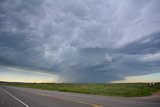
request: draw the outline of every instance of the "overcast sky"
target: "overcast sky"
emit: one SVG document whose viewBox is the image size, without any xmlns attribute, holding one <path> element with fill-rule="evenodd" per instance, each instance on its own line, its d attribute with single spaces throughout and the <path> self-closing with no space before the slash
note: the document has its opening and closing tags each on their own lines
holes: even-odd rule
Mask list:
<svg viewBox="0 0 160 107">
<path fill-rule="evenodd" d="M 19 72 L 19 78 L 27 76 L 26 73 L 33 79 L 48 78 L 52 81 L 87 83 L 96 82 L 107 82 L 123 80 L 127 77 L 160 73 L 160 0 L 0 0 L 0 77 L 2 81 L 5 78 L 9 78 Z M 16 81 L 17 76 L 15 76 Z"/>
</svg>

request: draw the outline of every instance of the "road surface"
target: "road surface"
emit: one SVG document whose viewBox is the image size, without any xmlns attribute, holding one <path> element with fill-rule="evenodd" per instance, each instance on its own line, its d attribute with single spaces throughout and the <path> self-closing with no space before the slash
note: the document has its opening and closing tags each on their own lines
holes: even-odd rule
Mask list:
<svg viewBox="0 0 160 107">
<path fill-rule="evenodd" d="M 41 90 L 35 89 L 24 88 L 9 86 L 0 86 L 0 107 L 160 107 L 160 96 L 144 97 L 129 98 L 125 97 L 109 97 L 96 95 L 92 95 L 73 93 L 56 91 Z"/>
</svg>

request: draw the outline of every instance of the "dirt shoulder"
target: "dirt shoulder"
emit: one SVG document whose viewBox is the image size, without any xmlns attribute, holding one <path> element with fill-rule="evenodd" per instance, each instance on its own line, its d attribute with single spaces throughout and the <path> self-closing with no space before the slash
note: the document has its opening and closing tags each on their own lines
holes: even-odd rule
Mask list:
<svg viewBox="0 0 160 107">
<path fill-rule="evenodd" d="M 132 99 L 143 101 L 147 102 L 145 101 L 149 102 L 158 103 L 160 103 L 160 91 L 156 92 L 152 95 L 151 96 L 137 97 L 136 97 Z"/>
</svg>

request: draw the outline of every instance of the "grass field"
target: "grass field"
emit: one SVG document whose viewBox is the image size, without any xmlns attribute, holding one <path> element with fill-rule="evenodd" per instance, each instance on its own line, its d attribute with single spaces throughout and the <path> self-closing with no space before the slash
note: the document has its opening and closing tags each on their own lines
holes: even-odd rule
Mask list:
<svg viewBox="0 0 160 107">
<path fill-rule="evenodd" d="M 150 86 L 146 83 L 121 83 L 103 84 L 71 84 L 63 83 L 59 84 L 53 83 L 9 83 L 6 85 L 10 85 L 20 87 L 33 88 L 37 89 L 50 90 L 56 90 L 68 92 L 82 93 L 89 94 L 101 95 L 110 96 L 125 96 L 130 97 L 143 96 L 147 96 L 151 95 L 155 92 L 160 91 L 160 84 L 155 84 L 157 85 Z"/>
</svg>

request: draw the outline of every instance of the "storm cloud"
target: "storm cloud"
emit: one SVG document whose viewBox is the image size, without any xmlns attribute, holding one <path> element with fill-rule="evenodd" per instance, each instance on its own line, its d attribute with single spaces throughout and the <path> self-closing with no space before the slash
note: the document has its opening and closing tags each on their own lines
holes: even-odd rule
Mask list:
<svg viewBox="0 0 160 107">
<path fill-rule="evenodd" d="M 122 80 L 128 76 L 132 76 L 156 73 L 160 72 L 160 0 L 84 0 L 31 0 L 1 0 L 0 3 L 0 65 L 8 67 L 16 67 L 25 69 L 46 71 L 57 75 L 65 82 L 84 82 L 88 83 L 93 82 L 108 82 L 116 80 Z"/>
</svg>

